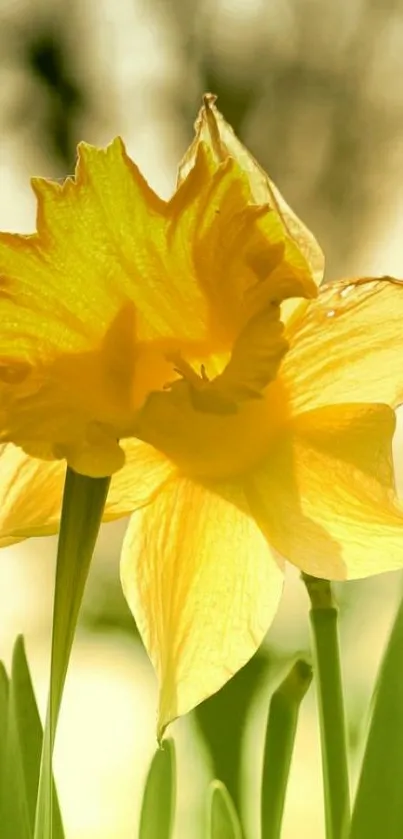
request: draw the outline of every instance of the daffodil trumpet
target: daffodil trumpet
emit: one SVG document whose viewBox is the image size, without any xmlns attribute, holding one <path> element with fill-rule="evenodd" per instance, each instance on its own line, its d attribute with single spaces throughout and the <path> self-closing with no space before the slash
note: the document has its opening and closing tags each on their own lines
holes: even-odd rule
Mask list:
<svg viewBox="0 0 403 839">
<path fill-rule="evenodd" d="M 0 544 L 57 531 L 66 463 L 75 473 L 95 478 L 112 476 L 104 514 L 105 521 L 131 515 L 122 549 L 121 584 L 159 679 L 159 731 L 219 688 L 255 653 L 273 620 L 282 593 L 285 559 L 309 574 L 331 580 L 358 578 L 403 566 L 403 512 L 395 494 L 391 449 L 396 406 L 402 402 L 403 286 L 389 277 L 323 283 L 323 256 L 317 242 L 219 113 L 211 96 L 206 96 L 196 123 L 195 138 L 180 164 L 177 189 L 167 202 L 152 191 L 118 138 L 103 150 L 81 143 L 75 175 L 61 184 L 36 178 L 32 183 L 38 200 L 37 232 L 30 236 L 4 233 L 0 237 Z"/>
</svg>

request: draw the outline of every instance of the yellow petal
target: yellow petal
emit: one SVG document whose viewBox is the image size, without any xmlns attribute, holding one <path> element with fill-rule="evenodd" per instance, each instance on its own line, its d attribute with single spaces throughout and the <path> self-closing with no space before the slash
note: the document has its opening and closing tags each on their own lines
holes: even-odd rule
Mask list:
<svg viewBox="0 0 403 839">
<path fill-rule="evenodd" d="M 106 519 L 115 519 L 129 514 L 140 507 L 150 503 L 160 488 L 177 474 L 175 466 L 162 454 L 153 447 L 135 439 L 130 439 L 122 443 L 126 458 L 124 467 L 112 477 L 111 484 L 106 503 Z"/>
<path fill-rule="evenodd" d="M 220 688 L 255 652 L 262 640 L 276 611 L 282 588 L 282 572 L 259 529 L 249 515 L 243 494 L 236 486 L 224 487 L 225 497 L 183 478 L 167 483 L 151 504 L 132 517 L 125 540 L 121 564 L 121 573 L 124 592 L 158 676 L 160 686 L 159 733 L 176 717 L 185 713 Z"/>
<path fill-rule="evenodd" d="M 130 299 L 141 314 L 137 329 L 140 338 L 155 334 L 193 337 L 200 319 L 201 296 L 193 284 L 196 301 L 191 299 L 192 283 L 184 284 L 181 272 L 168 278 L 164 264 L 166 253 L 166 204 L 154 194 L 126 153 L 122 142 L 117 138 L 105 151 L 81 143 L 75 178 L 61 184 L 36 178 L 33 183 L 38 200 L 37 234 L 30 236 L 0 234 L 1 305 L 2 327 L 0 354 L 8 336 L 18 336 L 18 352 L 41 349 L 45 351 L 53 347 L 70 351 L 89 346 L 87 341 L 102 337 L 124 304 Z M 182 317 L 183 306 L 187 306 L 187 320 Z M 25 309 L 15 317 L 17 306 Z"/>
<path fill-rule="evenodd" d="M 324 407 L 302 415 L 294 421 L 265 462 L 248 482 L 247 495 L 252 509 L 264 524 L 266 536 L 274 547 L 287 559 L 307 573 L 324 578 L 338 580 L 360 578 L 403 567 L 403 510 L 395 498 L 391 446 L 395 423 L 394 412 L 386 406 L 350 404 Z"/>
<path fill-rule="evenodd" d="M 22 539 L 32 536 L 45 535 L 56 532 L 59 521 L 65 469 L 59 461 L 45 462 L 28 456 L 20 449 L 12 445 L 0 445 L 0 547 L 4 547 Z"/>
<path fill-rule="evenodd" d="M 280 302 L 291 297 L 313 297 L 317 292 L 309 267 L 301 251 L 287 234 L 278 214 L 271 207 L 254 204 L 248 177 L 236 160 L 226 155 L 223 160 L 215 159 L 211 149 L 204 143 L 199 143 L 191 168 L 170 203 L 172 245 L 186 234 L 191 246 L 192 265 L 189 270 L 195 272 L 210 303 L 210 326 L 225 342 L 225 338 L 233 339 L 246 320 L 271 302 Z"/>
<path fill-rule="evenodd" d="M 194 163 L 200 143 L 204 142 L 212 151 L 218 163 L 229 157 L 233 158 L 244 172 L 248 179 L 254 202 L 259 205 L 267 205 L 278 213 L 286 233 L 295 243 L 305 258 L 317 286 L 323 278 L 324 260 L 323 254 L 313 235 L 290 208 L 277 188 L 247 149 L 236 136 L 233 130 L 220 113 L 215 106 L 215 96 L 206 95 L 195 126 L 196 132 L 195 139 L 183 158 L 179 171 L 179 183 L 187 176 Z"/>
<path fill-rule="evenodd" d="M 318 299 L 309 302 L 302 317 L 288 334 L 290 348 L 282 364 L 281 375 L 289 394 L 291 412 L 296 413 L 331 403 L 356 402 L 384 402 L 394 407 L 403 402 L 403 283 L 386 277 L 381 279 L 353 280 L 325 285 L 320 290 Z"/>
<path fill-rule="evenodd" d="M 56 533 L 59 527 L 62 496 L 66 466 L 62 461 L 45 461 L 30 456 L 11 444 L 0 446 L 0 547 L 34 536 L 41 536 Z M 110 521 L 126 516 L 138 507 L 147 503 L 162 484 L 172 476 L 174 466 L 151 446 L 132 440 L 125 443 L 126 464 L 112 479 L 105 510 L 104 521 Z"/>
</svg>

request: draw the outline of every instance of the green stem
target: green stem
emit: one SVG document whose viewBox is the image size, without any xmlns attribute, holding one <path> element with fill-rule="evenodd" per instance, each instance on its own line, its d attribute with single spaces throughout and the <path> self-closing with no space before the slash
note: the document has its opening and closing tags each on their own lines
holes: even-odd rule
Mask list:
<svg viewBox="0 0 403 839">
<path fill-rule="evenodd" d="M 273 695 L 271 700 L 267 724 L 262 781 L 261 808 L 261 839 L 280 839 L 285 798 L 297 726 L 300 704 L 312 681 L 312 668 L 304 660 L 298 660 Z"/>
<path fill-rule="evenodd" d="M 338 609 L 333 597 L 331 587 L 328 581 L 301 574 L 311 601 L 310 617 L 313 636 L 314 672 L 317 682 L 324 788 L 326 827 L 326 839 L 343 839 L 347 834 L 350 818 L 349 785 L 346 734 L 338 634 Z"/>
<path fill-rule="evenodd" d="M 57 724 L 64 686 L 78 615 L 103 512 L 109 486 L 110 478 L 92 478 L 77 474 L 68 467 L 64 489 L 57 555 L 52 637 L 50 689 L 44 734 L 36 814 L 34 839 L 58 839 L 54 829 L 53 807 L 52 758 Z"/>
</svg>

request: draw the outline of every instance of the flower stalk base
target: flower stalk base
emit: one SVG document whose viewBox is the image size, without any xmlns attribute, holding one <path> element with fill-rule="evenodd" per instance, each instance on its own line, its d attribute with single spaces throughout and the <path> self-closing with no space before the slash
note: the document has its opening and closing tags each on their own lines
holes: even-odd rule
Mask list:
<svg viewBox="0 0 403 839">
<path fill-rule="evenodd" d="M 312 628 L 314 673 L 317 685 L 324 788 L 326 831 L 326 839 L 344 839 L 347 834 L 350 812 L 346 730 L 343 698 L 338 631 L 338 610 L 329 581 L 302 574 L 302 578 L 307 590 L 311 603 L 310 619 Z"/>
</svg>

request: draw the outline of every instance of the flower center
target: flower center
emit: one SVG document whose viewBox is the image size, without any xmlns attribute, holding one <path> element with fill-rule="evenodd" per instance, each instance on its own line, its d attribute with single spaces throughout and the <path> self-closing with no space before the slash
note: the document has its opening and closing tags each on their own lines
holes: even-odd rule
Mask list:
<svg viewBox="0 0 403 839">
<path fill-rule="evenodd" d="M 182 472 L 200 478 L 223 478 L 242 473 L 257 462 L 265 455 L 276 432 L 285 422 L 286 404 L 281 383 L 275 380 L 280 364 L 288 345 L 283 336 L 283 326 L 279 318 L 279 306 L 272 304 L 249 321 L 236 341 L 229 362 L 218 376 L 210 380 L 202 366 L 199 374 L 180 354 L 171 359 L 180 378 L 166 386 L 165 390 L 152 392 L 138 415 L 134 434 L 161 451 L 178 465 Z"/>
<path fill-rule="evenodd" d="M 175 463 L 184 473 L 193 477 L 208 478 L 223 478 L 242 473 L 259 461 L 267 452 L 276 432 L 285 421 L 285 401 L 280 381 L 276 381 L 269 385 L 262 399 L 245 401 L 234 413 L 210 413 L 195 405 L 185 382 L 180 382 L 174 399 L 166 399 L 165 394 L 155 393 L 149 398 L 138 429 L 138 436 L 160 450 Z"/>
</svg>

